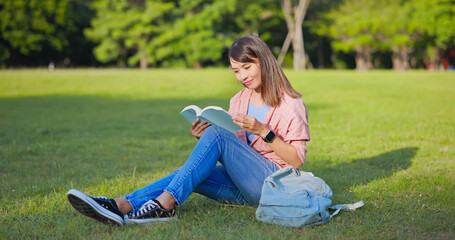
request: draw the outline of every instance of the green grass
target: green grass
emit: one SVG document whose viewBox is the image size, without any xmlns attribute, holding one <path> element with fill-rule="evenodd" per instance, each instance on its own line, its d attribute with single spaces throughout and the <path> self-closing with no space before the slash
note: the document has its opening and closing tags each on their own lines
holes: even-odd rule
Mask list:
<svg viewBox="0 0 455 240">
<path fill-rule="evenodd" d="M 195 194 L 178 208 L 178 221 L 163 224 L 117 227 L 106 226 L 84 217 L 71 208 L 64 195 L 71 188 L 77 188 L 90 194 L 114 197 L 126 194 L 164 176 L 180 166 L 190 153 L 197 140 L 190 136 L 189 124 L 177 113 L 188 104 L 228 106 L 230 97 L 242 88 L 228 69 L 208 69 L 204 70 L 62 70 L 51 72 L 41 70 L 0 71 L 0 239 L 35 238 L 79 238 L 88 239 L 111 238 L 123 239 L 136 238 L 183 239 L 287 239 L 310 238 L 322 239 L 345 238 L 374 239 L 380 238 L 415 239 L 455 239 L 455 73 L 418 71 L 398 73 L 383 71 L 360 73 L 349 71 L 315 71 L 303 73 L 288 71 L 287 75 L 296 89 L 301 92 L 308 107 L 311 137 L 306 163 L 301 170 L 310 171 L 325 180 L 334 191 L 333 204 L 350 203 L 362 200 L 367 204 L 356 212 L 343 212 L 326 224 L 302 229 L 266 225 L 255 220 L 255 208 L 246 206 L 235 207 L 223 205 Z"/>
</svg>

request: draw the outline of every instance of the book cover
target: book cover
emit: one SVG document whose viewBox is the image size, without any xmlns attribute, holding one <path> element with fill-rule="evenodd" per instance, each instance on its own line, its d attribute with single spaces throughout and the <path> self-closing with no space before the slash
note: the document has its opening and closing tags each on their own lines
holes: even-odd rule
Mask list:
<svg viewBox="0 0 455 240">
<path fill-rule="evenodd" d="M 180 114 L 191 123 L 198 117 L 201 121 L 205 121 L 213 125 L 222 127 L 230 132 L 235 133 L 240 130 L 242 130 L 238 125 L 234 123 L 232 119 L 232 115 L 222 108 L 215 106 L 209 106 L 202 109 L 195 105 L 190 105 L 181 110 Z"/>
</svg>

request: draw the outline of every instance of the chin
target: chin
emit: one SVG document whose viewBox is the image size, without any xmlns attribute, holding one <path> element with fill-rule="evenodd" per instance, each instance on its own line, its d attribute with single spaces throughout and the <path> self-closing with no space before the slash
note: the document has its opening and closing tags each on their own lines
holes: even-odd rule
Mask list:
<svg viewBox="0 0 455 240">
<path fill-rule="evenodd" d="M 250 89 L 256 91 L 257 91 L 261 88 L 259 86 L 251 85 L 247 87 Z"/>
</svg>

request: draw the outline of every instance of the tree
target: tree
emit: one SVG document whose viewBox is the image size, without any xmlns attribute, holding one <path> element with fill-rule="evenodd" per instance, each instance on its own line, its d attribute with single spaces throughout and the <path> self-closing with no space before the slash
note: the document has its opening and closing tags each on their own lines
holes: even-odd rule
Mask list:
<svg viewBox="0 0 455 240">
<path fill-rule="evenodd" d="M 324 68 L 332 64 L 330 60 L 332 54 L 332 49 L 330 46 L 330 40 L 328 36 L 323 34 L 319 35 L 318 33 L 321 21 L 323 21 L 323 15 L 327 12 L 338 7 L 342 0 L 320 0 L 311 2 L 308 8 L 304 23 L 304 36 L 306 44 L 304 49 L 309 57 L 313 56 L 317 61 L 317 68 Z"/>
<path fill-rule="evenodd" d="M 124 63 L 133 66 L 139 62 L 142 69 L 147 68 L 148 63 L 153 61 L 148 46 L 154 37 L 158 36 L 162 30 L 160 26 L 164 23 L 163 16 L 173 8 L 174 4 L 157 0 L 96 0 L 92 5 L 96 12 L 96 16 L 92 21 L 92 27 L 85 30 L 85 35 L 90 39 L 99 43 L 94 52 L 97 59 L 102 62 L 108 62 L 120 59 Z"/>
<path fill-rule="evenodd" d="M 0 0 L 0 20 L 1 38 L 4 43 L 8 44 L 8 48 L 3 45 L 0 49 L 0 61 L 8 59 L 11 55 L 11 50 L 16 51 L 20 54 L 27 56 L 34 52 L 42 51 L 44 46 L 57 51 L 62 51 L 67 44 L 66 34 L 74 30 L 72 23 L 67 17 L 67 10 L 68 0 L 49 0 L 45 1 L 37 0 Z"/>
<path fill-rule="evenodd" d="M 149 50 L 157 49 L 153 54 L 153 61 L 160 61 L 171 64 L 183 58 L 186 65 L 197 68 L 202 67 L 202 62 L 209 61 L 216 61 L 220 59 L 224 50 L 229 46 L 237 35 L 233 34 L 225 25 L 225 17 L 234 12 L 236 4 L 236 0 L 216 0 L 212 1 L 202 0 L 182 0 L 178 2 L 171 15 L 174 20 L 163 26 L 164 31 L 156 38 L 151 42 Z"/>
<path fill-rule="evenodd" d="M 281 14 L 281 11 L 278 5 L 276 0 L 264 0 L 260 1 L 252 0 L 237 0 L 236 4 L 236 8 L 234 12 L 232 17 L 234 22 L 245 34 L 262 35 L 267 35 L 262 37 L 263 39 L 271 37 L 269 33 L 264 32 L 266 27 L 271 23 L 268 21 L 273 21 L 276 25 L 276 21 Z M 263 31 L 262 33 L 259 31 Z"/>
<path fill-rule="evenodd" d="M 441 57 L 442 51 L 455 44 L 455 4 L 449 0 L 411 0 L 406 2 L 404 8 L 409 15 L 410 27 L 417 30 L 422 35 L 420 40 L 424 41 L 427 48 L 427 65 L 430 70 L 433 70 L 442 68 Z"/>
<path fill-rule="evenodd" d="M 418 35 L 414 28 L 410 25 L 409 16 L 409 12 L 404 9 L 403 1 L 389 0 L 382 0 L 382 6 L 380 9 L 376 8 L 375 11 L 377 11 L 383 16 L 379 19 L 380 23 L 377 37 L 379 41 L 379 47 L 383 50 L 388 50 L 392 51 L 392 62 L 394 70 L 399 71 L 410 69 L 409 59 L 408 55 L 414 51 L 414 45 L 417 39 Z"/>
<path fill-rule="evenodd" d="M 383 2 L 379 1 L 359 0 L 346 0 L 335 9 L 330 11 L 324 15 L 325 23 L 321 24 L 318 33 L 322 35 L 327 34 L 333 38 L 332 47 L 338 51 L 348 52 L 355 51 L 356 69 L 360 71 L 368 70 L 372 68 L 372 53 L 375 52 L 380 44 L 378 39 L 379 29 L 382 23 L 381 19 L 383 16 L 379 10 L 383 8 Z"/>
<path fill-rule="evenodd" d="M 304 70 L 306 65 L 305 60 L 306 56 L 304 48 L 304 42 L 302 28 L 303 21 L 310 2 L 310 0 L 299 0 L 298 6 L 292 6 L 291 0 L 283 0 L 282 5 L 282 9 L 285 16 L 286 24 L 288 29 L 288 33 L 279 56 L 278 61 L 281 64 L 288 49 L 291 41 L 292 41 L 293 51 L 294 49 L 293 62 L 293 68 L 296 70 Z"/>
</svg>

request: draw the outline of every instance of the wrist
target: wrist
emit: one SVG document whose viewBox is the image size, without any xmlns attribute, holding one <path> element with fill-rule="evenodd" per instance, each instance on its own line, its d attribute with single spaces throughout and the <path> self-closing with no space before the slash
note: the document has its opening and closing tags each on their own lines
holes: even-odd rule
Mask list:
<svg viewBox="0 0 455 240">
<path fill-rule="evenodd" d="M 259 135 L 263 140 L 269 132 L 271 130 L 269 129 L 268 128 L 264 126 L 264 127 L 260 134 Z"/>
</svg>

